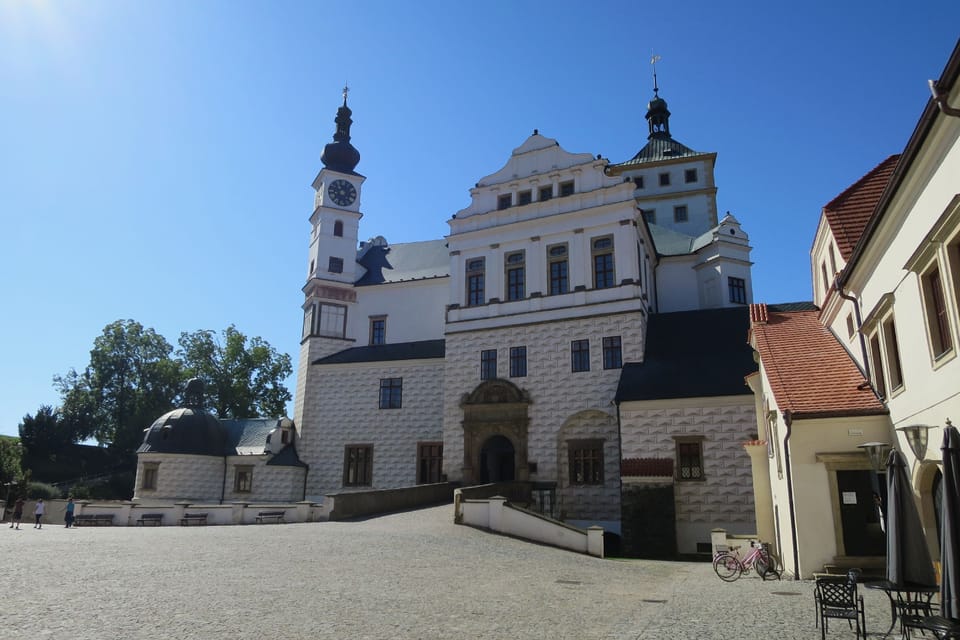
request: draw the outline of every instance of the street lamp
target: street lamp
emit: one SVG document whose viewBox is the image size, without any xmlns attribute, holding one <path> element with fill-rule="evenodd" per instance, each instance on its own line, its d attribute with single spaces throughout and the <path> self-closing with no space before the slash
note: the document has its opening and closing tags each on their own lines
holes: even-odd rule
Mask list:
<svg viewBox="0 0 960 640">
<path fill-rule="evenodd" d="M 897 428 L 896 430 L 903 433 L 911 450 L 914 454 L 917 460 L 922 462 L 925 458 L 927 446 L 929 425 L 919 425 L 906 426 Z"/>
<path fill-rule="evenodd" d="M 872 469 L 876 472 L 881 471 L 884 467 L 886 456 L 891 447 L 888 443 L 878 442 L 871 442 L 858 445 L 858 448 L 864 450 L 871 464 Z"/>
</svg>

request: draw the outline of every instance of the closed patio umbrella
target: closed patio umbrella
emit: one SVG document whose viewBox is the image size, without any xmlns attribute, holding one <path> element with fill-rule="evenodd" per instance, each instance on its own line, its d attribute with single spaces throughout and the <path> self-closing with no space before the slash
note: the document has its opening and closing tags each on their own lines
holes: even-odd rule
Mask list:
<svg viewBox="0 0 960 640">
<path fill-rule="evenodd" d="M 941 539 L 941 583 L 940 587 L 941 611 L 943 617 L 954 619 L 960 618 L 960 435 L 956 427 L 950 426 L 949 421 L 944 433 L 942 449 L 943 473 L 942 482 Z"/>
<path fill-rule="evenodd" d="M 886 524 L 887 546 L 887 578 L 890 583 L 901 586 L 908 584 L 935 585 L 936 579 L 932 562 L 926 542 L 902 455 L 897 450 L 892 450 L 887 461 L 887 503 Z"/>
</svg>

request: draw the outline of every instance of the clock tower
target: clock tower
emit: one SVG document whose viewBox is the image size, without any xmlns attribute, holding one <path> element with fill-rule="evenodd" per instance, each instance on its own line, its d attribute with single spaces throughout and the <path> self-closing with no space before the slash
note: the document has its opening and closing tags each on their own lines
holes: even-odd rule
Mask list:
<svg viewBox="0 0 960 640">
<path fill-rule="evenodd" d="M 347 319 L 358 298 L 353 284 L 357 279 L 359 266 L 356 261 L 359 222 L 362 215 L 359 209 L 361 188 L 365 178 L 354 170 L 361 156 L 350 142 L 351 111 L 347 105 L 347 87 L 343 92 L 343 102 L 335 117 L 336 129 L 332 142 L 325 145 L 321 158 L 323 166 L 312 184 L 315 191 L 313 212 L 310 218 L 311 230 L 307 280 L 304 287 L 303 326 L 295 411 L 295 422 L 300 429 L 311 419 L 310 398 L 317 395 L 310 390 L 310 364 L 317 359 L 352 346 L 353 340 L 347 334 Z"/>
</svg>

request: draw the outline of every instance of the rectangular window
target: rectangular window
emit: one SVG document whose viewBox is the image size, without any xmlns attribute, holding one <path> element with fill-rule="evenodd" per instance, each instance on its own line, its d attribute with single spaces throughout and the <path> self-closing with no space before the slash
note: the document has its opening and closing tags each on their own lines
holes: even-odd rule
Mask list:
<svg viewBox="0 0 960 640">
<path fill-rule="evenodd" d="M 729 302 L 737 304 L 746 304 L 747 302 L 745 279 L 733 277 L 728 277 Z"/>
<path fill-rule="evenodd" d="M 509 375 L 511 378 L 520 377 L 525 377 L 527 374 L 527 354 L 525 346 L 510 347 L 510 368 Z"/>
<path fill-rule="evenodd" d="M 552 199 L 553 189 L 552 185 L 540 187 L 538 191 L 538 201 L 546 201 Z"/>
<path fill-rule="evenodd" d="M 481 350 L 480 377 L 481 380 L 489 380 L 497 378 L 497 351 L 493 349 L 491 350 Z"/>
<path fill-rule="evenodd" d="M 559 183 L 559 193 L 561 197 L 573 195 L 574 191 L 574 181 L 567 181 Z"/>
<path fill-rule="evenodd" d="M 402 407 L 402 378 L 385 378 L 380 380 L 380 386 L 379 409 L 398 409 Z"/>
<path fill-rule="evenodd" d="M 342 258 L 336 257 L 329 257 L 328 270 L 331 273 L 342 273 L 343 271 L 344 262 Z"/>
<path fill-rule="evenodd" d="M 345 448 L 343 486 L 372 486 L 373 445 L 347 445 Z"/>
<path fill-rule="evenodd" d="M 380 345 L 385 344 L 385 328 L 386 316 L 370 317 L 369 345 Z"/>
<path fill-rule="evenodd" d="M 502 210 L 508 208 L 512 206 L 512 194 L 503 194 L 498 196 L 497 203 L 497 209 Z"/>
<path fill-rule="evenodd" d="M 466 264 L 467 294 L 467 306 L 475 306 L 485 304 L 485 258 L 469 259 Z"/>
<path fill-rule="evenodd" d="M 622 367 L 622 349 L 620 336 L 615 336 L 611 337 L 605 337 L 602 339 L 603 359 L 603 369 L 618 369 Z"/>
<path fill-rule="evenodd" d="M 879 398 L 886 398 L 886 389 L 883 371 L 883 365 L 881 357 L 880 337 L 877 333 L 873 333 L 869 340 L 870 355 L 872 367 L 871 372 L 875 389 Z"/>
<path fill-rule="evenodd" d="M 835 275 L 838 273 L 836 263 L 836 258 L 833 244 L 829 244 L 829 257 L 831 273 Z"/>
<path fill-rule="evenodd" d="M 677 466 L 678 480 L 686 481 L 691 480 L 703 480 L 702 447 L 702 440 L 680 441 L 679 439 L 676 443 L 677 458 L 678 462 Z"/>
<path fill-rule="evenodd" d="M 697 169 L 685 169 L 684 175 L 685 183 L 693 183 L 697 182 Z"/>
<path fill-rule="evenodd" d="M 318 335 L 337 337 L 343 337 L 345 333 L 345 326 L 346 306 L 327 304 L 320 304 L 320 312 L 317 330 Z"/>
<path fill-rule="evenodd" d="M 590 370 L 589 348 L 589 340 L 575 340 L 571 342 L 571 368 L 572 372 L 581 372 Z"/>
<path fill-rule="evenodd" d="M 902 387 L 903 383 L 903 378 L 896 333 L 894 318 L 891 316 L 884 321 L 882 327 L 884 339 L 885 355 L 889 374 L 891 391 L 895 391 Z"/>
<path fill-rule="evenodd" d="M 568 249 L 566 244 L 549 246 L 548 251 L 548 261 L 550 282 L 549 287 L 549 295 L 555 295 L 564 294 L 569 291 L 568 270 Z"/>
<path fill-rule="evenodd" d="M 428 442 L 426 443 L 418 443 L 417 448 L 417 484 L 428 484 L 443 482 L 442 475 L 443 447 L 442 442 Z"/>
<path fill-rule="evenodd" d="M 670 173 L 659 173 L 659 186 L 670 186 Z"/>
<path fill-rule="evenodd" d="M 591 241 L 593 264 L 594 288 L 599 289 L 614 287 L 615 283 L 614 262 L 614 253 L 613 238 L 610 236 L 599 238 L 595 238 Z"/>
<path fill-rule="evenodd" d="M 303 333 L 303 337 L 313 335 L 313 329 L 314 313 L 315 309 L 314 305 L 311 305 L 305 309 L 304 314 Z"/>
<path fill-rule="evenodd" d="M 822 261 L 821 266 L 821 273 L 823 288 L 824 296 L 825 298 L 830 289 L 830 282 L 827 270 L 826 263 Z"/>
<path fill-rule="evenodd" d="M 686 205 L 680 205 L 674 207 L 674 222 L 684 222 L 688 221 L 688 210 Z"/>
<path fill-rule="evenodd" d="M 636 176 L 633 178 L 633 182 L 636 189 L 643 189 L 644 187 L 644 177 L 642 176 Z"/>
<path fill-rule="evenodd" d="M 154 490 L 157 488 L 158 464 L 146 463 L 143 467 L 143 472 L 141 480 L 141 489 Z"/>
<path fill-rule="evenodd" d="M 656 209 L 646 209 L 642 210 L 642 214 L 648 224 L 656 224 Z"/>
<path fill-rule="evenodd" d="M 852 314 L 848 314 L 846 318 L 846 326 L 849 340 L 853 338 L 855 334 L 855 330 L 854 319 Z"/>
<path fill-rule="evenodd" d="M 934 359 L 938 358 L 952 349 L 952 342 L 948 320 L 942 281 L 939 268 L 935 267 L 922 276 L 922 285 L 927 322 Z"/>
<path fill-rule="evenodd" d="M 603 466 L 603 440 L 568 440 L 568 450 L 570 477 L 570 485 L 602 485 L 604 481 Z"/>
<path fill-rule="evenodd" d="M 519 206 L 530 204 L 532 201 L 532 191 L 528 190 L 518 192 L 518 204 Z"/>
<path fill-rule="evenodd" d="M 235 466 L 234 492 L 239 493 L 250 493 L 252 490 L 252 486 L 253 466 Z"/>
<path fill-rule="evenodd" d="M 507 301 L 522 300 L 525 296 L 525 251 L 520 251 L 511 253 L 505 255 L 505 266 L 507 286 Z"/>
</svg>

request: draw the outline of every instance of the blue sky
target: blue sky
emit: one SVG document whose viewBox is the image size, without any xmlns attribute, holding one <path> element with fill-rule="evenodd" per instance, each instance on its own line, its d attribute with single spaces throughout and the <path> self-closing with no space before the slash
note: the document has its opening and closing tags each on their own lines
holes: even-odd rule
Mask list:
<svg viewBox="0 0 960 640">
<path fill-rule="evenodd" d="M 808 254 L 821 206 L 889 155 L 902 150 L 929 96 L 926 79 L 938 77 L 958 37 L 960 2 L 893 2 L 719 3 L 714 1 L 646 2 L 136 2 L 0 0 L 0 336 L 0 434 L 14 434 L 23 415 L 58 400 L 51 376 L 87 365 L 93 340 L 113 320 L 132 317 L 175 343 L 180 332 L 236 326 L 249 335 L 259 335 L 297 360 L 313 180 L 322 148 L 331 139 L 342 86 L 349 83 L 360 172 L 367 177 L 362 196 L 361 238 L 383 234 L 391 243 L 436 238 L 447 233 L 446 219 L 469 203 L 469 188 L 481 177 L 497 170 L 535 127 L 571 152 L 589 152 L 622 162 L 642 147 L 646 139 L 645 107 L 652 94 L 650 54 L 657 52 L 661 95 L 669 102 L 673 137 L 699 151 L 717 151 L 718 208 L 735 214 L 752 238 L 755 300 L 771 302 L 810 299 Z"/>
</svg>

